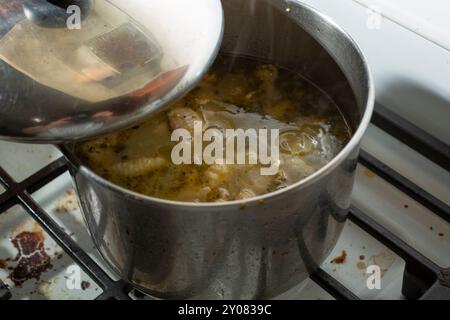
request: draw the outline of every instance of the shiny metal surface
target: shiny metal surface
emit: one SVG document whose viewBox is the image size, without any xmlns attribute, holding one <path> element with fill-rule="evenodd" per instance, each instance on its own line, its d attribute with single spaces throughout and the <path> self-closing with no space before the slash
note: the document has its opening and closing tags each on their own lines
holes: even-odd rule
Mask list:
<svg viewBox="0 0 450 320">
<path fill-rule="evenodd" d="M 326 166 L 304 180 L 285 189 L 249 200 L 205 204 L 181 203 L 142 196 L 116 186 L 101 178 L 80 163 L 70 150 L 70 145 L 62 146 L 63 151 L 74 166 L 72 170 L 87 223 L 98 248 L 108 262 L 120 276 L 159 298 L 253 299 L 274 297 L 297 285 L 319 266 L 330 252 L 341 232 L 349 207 L 360 142 L 370 120 L 374 101 L 374 90 L 365 59 L 352 39 L 331 21 L 314 10 L 300 3 L 275 0 L 223 0 L 226 25 L 222 50 L 268 60 L 301 73 L 320 86 L 337 101 L 354 130 L 353 138 L 341 153 Z"/>
<path fill-rule="evenodd" d="M 223 30 L 223 13 L 220 0 L 72 0 L 56 1 L 34 0 L 0 0 L 0 77 L 2 85 L 0 89 L 0 138 L 8 140 L 51 143 L 77 140 L 101 135 L 133 124 L 163 107 L 193 87 L 208 69 L 219 49 Z"/>
</svg>

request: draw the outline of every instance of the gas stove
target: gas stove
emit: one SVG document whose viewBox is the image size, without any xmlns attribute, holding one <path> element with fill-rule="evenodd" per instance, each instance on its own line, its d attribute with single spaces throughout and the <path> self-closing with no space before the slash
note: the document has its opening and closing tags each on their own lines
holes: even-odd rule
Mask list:
<svg viewBox="0 0 450 320">
<path fill-rule="evenodd" d="M 347 0 L 338 1 L 328 0 L 304 0 L 334 19 L 357 40 L 368 59 L 374 75 L 377 92 L 377 103 L 372 123 L 363 141 L 352 205 L 347 223 L 336 247 L 317 272 L 296 287 L 281 295 L 278 299 L 450 299 L 450 91 L 450 38 L 450 26 L 442 15 L 450 6 L 446 1 L 413 1 Z M 105 264 L 93 244 L 83 221 L 69 173 L 69 167 L 55 146 L 40 146 L 0 142 L 0 299 L 150 299 L 116 276 Z M 367 284 L 372 274 L 367 269 L 373 265 L 379 266 L 381 271 L 380 288 L 374 288 Z"/>
</svg>

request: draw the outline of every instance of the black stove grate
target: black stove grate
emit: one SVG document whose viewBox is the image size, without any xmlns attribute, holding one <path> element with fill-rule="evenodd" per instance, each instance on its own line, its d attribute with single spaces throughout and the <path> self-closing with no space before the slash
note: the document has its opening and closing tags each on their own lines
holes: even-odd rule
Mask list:
<svg viewBox="0 0 450 320">
<path fill-rule="evenodd" d="M 101 288 L 103 292 L 97 299 L 105 300 L 114 299 L 121 300 L 130 299 L 129 295 L 133 290 L 133 286 L 123 280 L 115 281 L 109 277 L 101 267 L 88 256 L 75 242 L 32 198 L 31 194 L 48 184 L 56 178 L 69 170 L 68 163 L 64 158 L 60 158 L 20 183 L 16 182 L 4 169 L 0 167 L 0 183 L 7 189 L 0 197 L 0 214 L 16 205 L 22 206 L 43 228 L 55 241 Z M 406 263 L 402 292 L 407 299 L 441 299 L 450 300 L 450 269 L 442 269 L 357 208 L 351 207 L 349 215 L 349 219 L 404 259 Z M 376 105 L 373 124 L 400 140 L 446 170 L 450 170 L 450 147 L 382 106 Z M 450 210 L 449 206 L 416 185 L 366 152 L 361 151 L 360 163 L 391 184 L 438 215 L 446 221 L 450 223 Z M 319 269 L 310 278 L 337 299 L 356 300 L 358 297 L 323 270 Z M 0 300 L 6 300 L 11 298 L 11 294 L 8 288 L 0 281 Z"/>
</svg>

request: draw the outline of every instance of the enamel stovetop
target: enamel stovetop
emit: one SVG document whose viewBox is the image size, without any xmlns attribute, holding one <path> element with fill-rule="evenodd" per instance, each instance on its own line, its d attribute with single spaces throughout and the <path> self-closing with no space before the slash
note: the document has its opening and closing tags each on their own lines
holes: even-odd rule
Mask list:
<svg viewBox="0 0 450 320">
<path fill-rule="evenodd" d="M 450 144 L 450 127 L 448 123 L 450 118 L 450 55 L 449 51 L 450 43 L 450 21 L 447 16 L 450 12 L 450 2 L 446 0 L 433 0 L 429 1 L 415 0 L 301 0 L 331 17 L 354 37 L 361 47 L 369 61 L 374 77 L 378 101 L 447 143 Z"/>
<path fill-rule="evenodd" d="M 419 34 L 400 20 L 383 18 L 380 29 L 367 29 L 367 20 L 371 13 L 363 4 L 380 5 L 389 1 L 317 0 L 304 0 L 332 17 L 355 37 L 367 56 L 375 77 L 379 101 L 444 140 L 450 141 L 449 111 L 450 91 L 450 54 L 445 47 L 445 40 L 440 46 L 429 35 Z M 440 266 L 450 266 L 450 225 L 434 215 L 422 206 L 364 168 L 359 166 L 354 195 L 354 204 Z M 335 249 L 322 267 L 360 297 L 370 299 L 400 299 L 404 261 L 349 221 Z M 450 174 L 375 127 L 370 127 L 363 142 L 363 148 L 417 184 L 450 205 Z M 73 263 L 47 235 L 45 241 L 46 250 L 52 258 L 52 269 L 42 275 L 39 281 L 27 281 L 22 288 L 13 288 L 13 299 L 92 299 L 100 294 L 100 290 L 85 274 L 81 274 L 82 280 L 90 284 L 74 289 L 67 285 Z M 88 236 L 72 191 L 72 184 L 67 174 L 34 194 L 34 198 L 60 223 L 95 260 L 101 262 Z M 60 155 L 53 146 L 32 146 L 0 142 L 0 164 L 18 180 L 23 179 Z M 20 207 L 14 207 L 8 213 L 0 215 L 0 259 L 14 257 L 16 252 L 9 239 L 21 231 L 34 230 L 38 227 Z M 359 266 L 360 256 L 364 256 L 365 264 L 375 260 L 387 270 L 383 275 L 381 290 L 368 290 L 366 286 L 367 276 Z M 290 299 L 332 299 L 329 295 L 313 282 L 308 280 L 281 297 Z M 341 254 L 344 249 L 348 255 L 345 263 L 337 266 L 330 263 L 331 259 Z M 0 269 L 0 278 L 11 285 L 7 277 L 10 271 Z M 409 0 L 410 9 L 421 8 L 419 2 Z M 428 19 L 423 13 L 434 12 L 421 10 L 419 15 Z M 442 3 L 446 0 L 434 0 L 426 3 Z M 407 1 L 396 1 L 398 5 Z M 441 28 L 446 25 L 434 24 Z"/>
<path fill-rule="evenodd" d="M 362 5 L 366 6 L 373 10 L 381 13 L 386 18 L 391 20 L 417 34 L 445 49 L 450 50 L 450 21 L 447 16 L 450 12 L 450 3 L 446 0 L 430 0 L 426 1 L 418 0 L 353 0 Z"/>
</svg>

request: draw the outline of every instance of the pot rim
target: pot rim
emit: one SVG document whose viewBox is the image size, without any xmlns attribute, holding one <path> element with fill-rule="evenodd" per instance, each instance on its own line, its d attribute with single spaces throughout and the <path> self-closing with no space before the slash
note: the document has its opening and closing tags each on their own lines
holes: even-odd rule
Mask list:
<svg viewBox="0 0 450 320">
<path fill-rule="evenodd" d="M 368 90 L 364 113 L 357 129 L 350 140 L 342 150 L 327 164 L 309 176 L 289 186 L 279 190 L 252 198 L 243 200 L 236 200 L 217 203 L 218 202 L 186 202 L 163 199 L 145 195 L 124 188 L 113 183 L 98 175 L 87 167 L 83 165 L 78 160 L 77 163 L 79 172 L 103 186 L 110 191 L 135 200 L 152 205 L 165 205 L 182 208 L 211 208 L 244 207 L 248 205 L 265 203 L 269 199 L 291 191 L 300 188 L 308 186 L 322 178 L 339 166 L 359 145 L 370 123 L 374 109 L 375 99 L 375 91 L 373 77 L 366 58 L 360 47 L 350 34 L 341 27 L 332 19 L 319 11 L 313 7 L 302 2 L 293 3 L 291 4 L 300 6 L 323 19 L 337 31 L 341 33 L 357 52 L 360 57 L 363 64 L 366 81 L 365 85 Z M 63 153 L 73 155 L 71 151 L 63 145 L 61 148 Z"/>
</svg>

